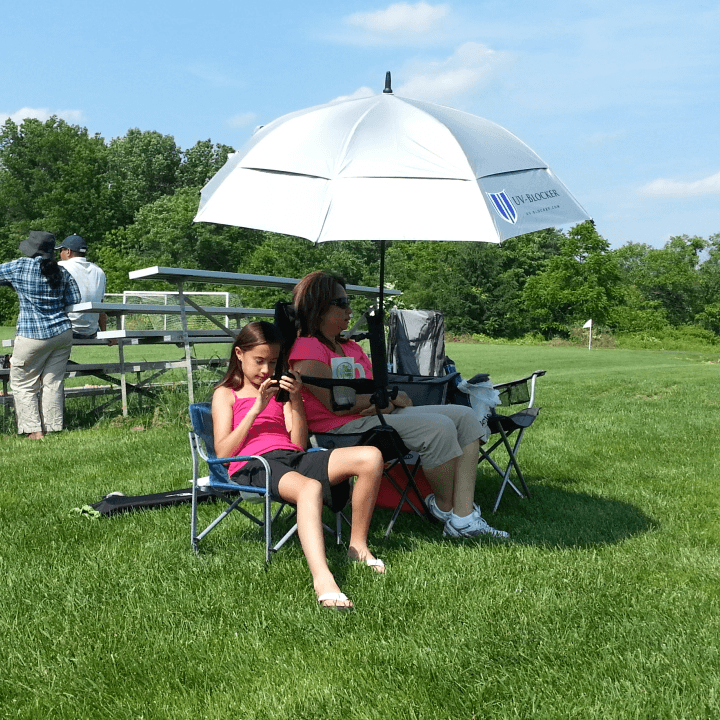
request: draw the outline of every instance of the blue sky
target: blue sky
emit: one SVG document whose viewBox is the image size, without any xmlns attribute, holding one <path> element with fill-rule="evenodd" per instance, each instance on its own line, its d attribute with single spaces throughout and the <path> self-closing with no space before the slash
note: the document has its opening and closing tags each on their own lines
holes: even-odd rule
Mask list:
<svg viewBox="0 0 720 720">
<path fill-rule="evenodd" d="M 520 137 L 545 160 L 595 220 L 598 230 L 615 248 L 632 241 L 660 247 L 674 234 L 708 236 L 720 232 L 720 7 L 715 0 L 677 2 L 669 0 L 546 0 L 539 2 L 465 0 L 392 3 L 348 0 L 342 3 L 274 1 L 252 2 L 161 0 L 69 0 L 64 3 L 37 0 L 4 4 L 0 29 L 0 120 L 56 115 L 111 140 L 135 127 L 171 135 L 184 150 L 205 138 L 240 148 L 256 127 L 286 113 L 342 97 L 382 92 L 386 70 L 392 70 L 395 94 L 450 105 L 495 121 Z"/>
</svg>

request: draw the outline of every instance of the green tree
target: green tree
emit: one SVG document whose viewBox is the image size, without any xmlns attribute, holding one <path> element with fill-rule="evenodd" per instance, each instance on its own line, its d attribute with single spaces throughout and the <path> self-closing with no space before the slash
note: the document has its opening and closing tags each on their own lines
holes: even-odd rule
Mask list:
<svg viewBox="0 0 720 720">
<path fill-rule="evenodd" d="M 108 182 L 108 163 L 107 150 L 103 138 L 98 135 L 89 136 L 87 130 L 53 117 L 44 122 L 34 119 L 26 119 L 20 126 L 8 119 L 0 131 L 0 245 L 3 259 L 7 259 L 8 251 L 15 255 L 18 240 L 31 229 L 43 229 L 54 232 L 59 238 L 74 232 L 94 239 L 102 236 L 116 222 Z"/>
<path fill-rule="evenodd" d="M 708 238 L 706 246 L 709 255 L 700 265 L 697 272 L 698 288 L 701 303 L 703 307 L 696 317 L 696 321 L 705 328 L 720 335 L 720 234 L 715 234 Z"/>
<path fill-rule="evenodd" d="M 108 147 L 109 167 L 109 179 L 116 206 L 120 215 L 118 225 L 129 225 L 140 208 L 174 192 L 176 188 L 177 176 L 181 162 L 181 149 L 176 145 L 173 137 L 153 131 L 142 131 L 136 128 L 129 130 L 126 136 L 112 139 Z"/>
<path fill-rule="evenodd" d="M 108 233 L 102 247 L 98 251 L 98 261 L 108 275 L 108 291 L 117 292 L 127 288 L 129 271 L 155 265 L 175 267 L 195 268 L 217 271 L 247 271 L 238 269 L 244 258 L 260 241 L 259 234 L 252 230 L 211 225 L 203 223 L 192 224 L 198 205 L 198 191 L 194 188 L 180 188 L 174 194 L 161 197 L 154 202 L 143 206 L 136 214 L 134 223 Z"/>
<path fill-rule="evenodd" d="M 322 269 L 342 274 L 348 283 L 376 287 L 379 280 L 379 247 L 377 243 L 365 241 L 327 242 L 316 246 L 308 240 L 267 232 L 259 233 L 261 239 L 243 259 L 241 272 L 299 279 L 311 272 Z M 288 300 L 287 293 L 260 289 L 244 294 L 255 303 L 270 305 L 279 299 Z M 369 301 L 357 299 L 353 306 L 360 313 L 369 305 Z"/>
<path fill-rule="evenodd" d="M 565 333 L 568 327 L 591 318 L 598 324 L 606 324 L 612 310 L 622 299 L 618 264 L 609 249 L 609 244 L 599 235 L 591 222 L 585 222 L 572 228 L 561 244 L 560 253 L 549 260 L 546 270 L 528 279 L 522 294 L 523 303 L 532 313 L 541 330 L 546 334 Z"/>
<path fill-rule="evenodd" d="M 214 144 L 209 140 L 199 141 L 191 149 L 182 152 L 182 162 L 177 171 L 177 187 L 193 187 L 202 188 L 224 165 L 229 155 L 234 152 L 233 147 L 222 144 Z"/>
<path fill-rule="evenodd" d="M 388 273 L 395 287 L 404 292 L 400 302 L 409 307 L 436 309 L 444 313 L 447 330 L 458 334 L 471 333 L 483 333 L 491 336 L 518 337 L 532 329 L 528 314 L 518 300 L 527 280 L 546 266 L 548 259 L 558 252 L 563 233 L 552 229 L 509 239 L 498 245 L 491 243 L 435 243 L 431 242 L 395 243 L 388 253 Z"/>
<path fill-rule="evenodd" d="M 403 295 L 397 303 L 403 307 L 438 310 L 444 314 L 446 330 L 459 334 L 479 332 L 486 312 L 487 301 L 484 265 L 479 259 L 483 252 L 482 245 L 471 243 L 433 242 L 394 242 L 387 252 L 386 276 L 394 288 L 402 291 Z"/>
<path fill-rule="evenodd" d="M 493 337 L 516 338 L 536 329 L 532 323 L 532 317 L 525 309 L 521 301 L 522 293 L 528 280 L 546 269 L 550 259 L 559 253 L 564 236 L 560 231 L 552 228 L 508 239 L 498 246 L 487 246 L 486 256 L 491 254 L 497 257 L 497 265 L 488 264 L 487 291 L 487 309 L 482 326 L 482 332 Z"/>
<path fill-rule="evenodd" d="M 677 326 L 694 322 L 696 315 L 703 310 L 703 291 L 701 286 L 699 269 L 701 253 L 708 244 L 702 238 L 683 235 L 670 238 L 663 248 L 653 248 L 647 245 L 628 244 L 614 252 L 620 268 L 625 284 L 636 287 L 646 302 L 644 306 L 637 309 L 661 308 L 670 325 Z M 709 265 L 706 277 L 708 282 L 711 274 Z"/>
</svg>

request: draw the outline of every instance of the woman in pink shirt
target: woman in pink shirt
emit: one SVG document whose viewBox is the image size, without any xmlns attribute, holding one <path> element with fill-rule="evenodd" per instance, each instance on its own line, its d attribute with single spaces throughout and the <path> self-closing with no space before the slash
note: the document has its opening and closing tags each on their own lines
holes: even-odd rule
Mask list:
<svg viewBox="0 0 720 720">
<path fill-rule="evenodd" d="M 507 539 L 508 533 L 491 527 L 481 516 L 480 508 L 473 502 L 479 453 L 479 440 L 483 430 L 472 409 L 461 405 L 412 406 L 412 400 L 401 391 L 384 412 L 387 423 L 396 429 L 406 446 L 420 455 L 423 469 L 434 492 L 425 499 L 430 513 L 444 524 L 443 535 L 454 537 L 472 537 L 482 535 Z M 347 329 L 352 313 L 342 277 L 322 270 L 306 275 L 294 288 L 293 298 L 299 333 L 290 353 L 290 367 L 302 375 L 323 378 L 332 378 L 332 359 L 344 356 L 353 359 L 357 373 L 372 378 L 372 364 L 358 343 L 343 339 L 340 333 Z M 309 385 L 302 391 L 311 432 L 362 433 L 378 424 L 375 408 L 370 403 L 370 395 L 357 395 L 351 405 L 340 408 L 335 405 L 329 389 Z"/>
<path fill-rule="evenodd" d="M 233 345 L 228 371 L 213 393 L 212 408 L 215 448 L 218 457 L 241 455 L 262 455 L 269 463 L 272 475 L 271 488 L 273 495 L 294 505 L 297 510 L 298 535 L 313 578 L 314 588 L 321 605 L 342 610 L 352 609 L 352 604 L 340 590 L 327 564 L 321 515 L 323 503 L 331 505 L 334 487 L 356 475 L 352 496 L 352 526 L 348 557 L 364 564 L 381 574 L 385 571 L 384 563 L 372 555 L 367 545 L 367 536 L 382 473 L 382 454 L 374 447 L 357 447 L 309 453 L 305 451 L 308 433 L 299 379 L 286 377 L 277 382 L 273 377 L 283 339 L 276 327 L 266 322 L 253 322 L 244 327 Z M 233 462 L 229 469 L 230 476 L 235 482 L 265 487 L 265 481 L 260 461 Z M 275 396 L 280 388 L 289 391 L 289 402 L 276 402 Z"/>
</svg>

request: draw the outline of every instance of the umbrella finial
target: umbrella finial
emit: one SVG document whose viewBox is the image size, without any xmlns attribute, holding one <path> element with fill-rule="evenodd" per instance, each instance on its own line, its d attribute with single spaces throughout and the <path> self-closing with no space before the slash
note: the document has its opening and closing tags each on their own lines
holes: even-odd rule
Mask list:
<svg viewBox="0 0 720 720">
<path fill-rule="evenodd" d="M 385 87 L 382 93 L 390 94 L 394 93 L 393 92 L 391 86 L 391 73 L 392 72 L 388 71 L 386 72 Z"/>
</svg>

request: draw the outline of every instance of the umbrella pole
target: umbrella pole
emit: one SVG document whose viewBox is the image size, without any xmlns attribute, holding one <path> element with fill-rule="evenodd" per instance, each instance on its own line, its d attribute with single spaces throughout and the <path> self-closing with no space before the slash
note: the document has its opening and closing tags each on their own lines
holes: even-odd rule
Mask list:
<svg viewBox="0 0 720 720">
<path fill-rule="evenodd" d="M 380 241 L 381 248 L 380 251 L 380 273 L 379 296 L 379 308 L 380 318 L 384 323 L 384 285 L 385 263 L 385 247 L 386 241 L 384 240 Z"/>
</svg>

